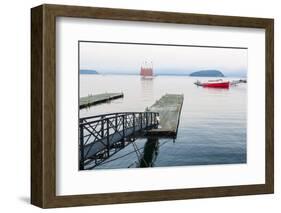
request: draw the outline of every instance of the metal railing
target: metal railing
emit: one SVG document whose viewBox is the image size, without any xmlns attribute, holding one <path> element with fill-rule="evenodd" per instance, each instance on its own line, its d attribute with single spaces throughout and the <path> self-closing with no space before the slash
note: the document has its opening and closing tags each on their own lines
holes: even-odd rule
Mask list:
<svg viewBox="0 0 281 213">
<path fill-rule="evenodd" d="M 87 165 L 89 169 L 98 165 L 123 148 L 133 141 L 134 141 L 138 134 L 150 129 L 158 127 L 158 120 L 159 113 L 155 112 L 148 112 L 127 112 L 104 114 L 96 116 L 85 117 L 79 119 L 79 136 L 80 140 L 79 149 L 79 166 L 80 170 L 84 170 Z"/>
</svg>

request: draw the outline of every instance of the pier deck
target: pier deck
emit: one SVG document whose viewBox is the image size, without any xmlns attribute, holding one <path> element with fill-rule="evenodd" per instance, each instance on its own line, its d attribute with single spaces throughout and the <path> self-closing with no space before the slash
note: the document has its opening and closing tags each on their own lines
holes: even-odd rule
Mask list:
<svg viewBox="0 0 281 213">
<path fill-rule="evenodd" d="M 91 106 L 92 105 L 103 103 L 114 99 L 121 98 L 124 96 L 123 93 L 103 93 L 101 94 L 91 95 L 84 97 L 82 97 L 81 96 L 79 105 L 80 109 Z"/>
<path fill-rule="evenodd" d="M 179 126 L 180 115 L 183 103 L 184 97 L 183 95 L 173 94 L 167 94 L 163 96 L 152 105 L 149 109 L 149 111 L 158 112 L 160 121 L 159 120 L 159 125 L 157 129 L 153 129 L 148 131 L 148 135 L 164 136 L 175 137 L 177 134 L 178 124 Z"/>
</svg>

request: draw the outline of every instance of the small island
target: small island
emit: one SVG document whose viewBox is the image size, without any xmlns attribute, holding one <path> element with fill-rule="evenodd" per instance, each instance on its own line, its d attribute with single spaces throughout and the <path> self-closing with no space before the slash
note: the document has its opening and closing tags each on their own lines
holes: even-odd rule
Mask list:
<svg viewBox="0 0 281 213">
<path fill-rule="evenodd" d="M 99 74 L 96 70 L 92 70 L 82 69 L 81 71 L 80 69 L 80 74 Z"/>
<path fill-rule="evenodd" d="M 215 70 L 199 70 L 201 71 L 197 71 L 190 74 L 190 76 L 199 77 L 225 77 L 223 73 L 221 71 Z"/>
</svg>

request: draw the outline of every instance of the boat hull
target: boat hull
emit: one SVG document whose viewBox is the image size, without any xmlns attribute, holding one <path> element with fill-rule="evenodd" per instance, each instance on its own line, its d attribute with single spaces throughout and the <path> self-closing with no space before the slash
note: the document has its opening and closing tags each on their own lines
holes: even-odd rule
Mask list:
<svg viewBox="0 0 281 213">
<path fill-rule="evenodd" d="M 219 88 L 229 88 L 230 82 L 218 82 L 216 83 L 202 83 L 203 88 L 204 87 Z"/>
</svg>

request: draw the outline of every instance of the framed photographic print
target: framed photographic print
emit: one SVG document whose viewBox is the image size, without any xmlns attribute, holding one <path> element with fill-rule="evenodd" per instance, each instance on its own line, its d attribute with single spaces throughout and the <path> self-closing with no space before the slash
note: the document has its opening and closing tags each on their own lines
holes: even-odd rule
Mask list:
<svg viewBox="0 0 281 213">
<path fill-rule="evenodd" d="M 31 114 L 31 203 L 43 208 L 184 199 L 273 193 L 274 187 L 274 26 L 273 19 L 209 15 L 118 9 L 85 7 L 58 5 L 42 5 L 31 9 Z"/>
</svg>

